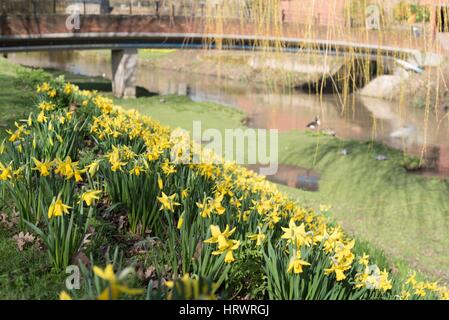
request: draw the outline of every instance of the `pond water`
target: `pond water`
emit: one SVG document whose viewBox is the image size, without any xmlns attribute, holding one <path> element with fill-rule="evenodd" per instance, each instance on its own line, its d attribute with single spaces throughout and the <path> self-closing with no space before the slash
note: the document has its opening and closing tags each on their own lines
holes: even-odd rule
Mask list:
<svg viewBox="0 0 449 320">
<path fill-rule="evenodd" d="M 146 90 L 163 95 L 171 94 L 188 95 L 195 101 L 211 101 L 242 110 L 248 115 L 247 126 L 262 128 L 275 128 L 281 131 L 304 130 L 307 124 L 319 115 L 322 123 L 322 127 L 334 132 L 338 137 L 362 140 L 375 140 L 416 155 L 424 154 L 425 159 L 434 166 L 434 174 L 441 176 L 449 176 L 449 134 L 448 121 L 437 121 L 434 111 L 426 115 L 423 110 L 409 106 L 405 103 L 400 103 L 354 95 L 349 96 L 349 103 L 344 104 L 338 95 L 326 95 L 320 96 L 296 90 L 288 91 L 269 89 L 262 84 L 251 84 L 183 72 L 157 69 L 147 64 L 141 62 L 139 66 L 138 85 Z M 111 67 L 107 55 L 82 55 L 76 51 L 70 52 L 50 52 L 10 54 L 8 59 L 26 66 L 57 69 L 81 75 L 111 77 Z M 311 178 L 299 172 L 295 183 L 305 185 L 310 184 L 309 189 L 318 188 L 318 179 Z M 287 172 L 293 168 L 284 168 Z M 440 118 L 443 111 L 439 111 Z"/>
</svg>

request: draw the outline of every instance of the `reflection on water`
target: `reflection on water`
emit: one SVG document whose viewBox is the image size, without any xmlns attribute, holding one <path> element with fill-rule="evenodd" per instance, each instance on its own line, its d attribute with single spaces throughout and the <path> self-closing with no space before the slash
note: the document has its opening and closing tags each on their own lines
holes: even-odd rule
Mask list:
<svg viewBox="0 0 449 320">
<path fill-rule="evenodd" d="M 365 140 L 373 139 L 417 155 L 423 154 L 427 162 L 431 162 L 439 174 L 449 175 L 449 134 L 447 121 L 438 122 L 435 117 L 436 112 L 441 119 L 443 111 L 432 112 L 426 117 L 423 110 L 408 107 L 406 103 L 390 102 L 383 100 L 352 95 L 344 102 L 344 98 L 334 95 L 319 96 L 302 92 L 276 92 L 261 85 L 248 85 L 239 82 L 184 73 L 176 71 L 160 70 L 142 63 L 139 65 L 138 85 L 151 92 L 157 92 L 163 95 L 170 94 L 188 95 L 195 101 L 210 101 L 237 108 L 248 114 L 247 124 L 252 127 L 265 128 L 275 128 L 281 131 L 294 130 L 304 130 L 306 125 L 319 114 L 323 127 L 335 131 L 338 137 Z M 108 58 L 103 55 L 82 55 L 78 52 L 23 53 L 10 55 L 11 60 L 28 66 L 58 69 L 81 75 L 111 77 L 111 66 Z M 427 124 L 423 120 L 428 118 Z"/>
<path fill-rule="evenodd" d="M 276 174 L 271 176 L 267 176 L 267 180 L 275 183 L 282 184 L 287 186 L 304 190 L 309 191 L 319 191 L 319 182 L 320 176 L 316 171 L 290 165 L 279 164 L 278 169 Z M 261 166 L 259 165 L 248 165 L 247 168 L 259 174 Z"/>
</svg>

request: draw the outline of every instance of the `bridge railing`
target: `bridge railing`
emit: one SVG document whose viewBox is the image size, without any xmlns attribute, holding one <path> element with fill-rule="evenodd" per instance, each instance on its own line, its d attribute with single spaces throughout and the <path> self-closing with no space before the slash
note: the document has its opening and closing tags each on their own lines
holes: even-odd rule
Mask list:
<svg viewBox="0 0 449 320">
<path fill-rule="evenodd" d="M 251 10 L 242 2 L 235 1 L 236 6 L 226 6 L 226 9 L 219 5 L 205 0 L 0 0 L 0 15 L 41 15 L 64 14 L 72 13 L 77 10 L 80 14 L 97 14 L 140 15 L 191 17 L 214 17 L 219 16 L 223 18 L 251 18 Z"/>
<path fill-rule="evenodd" d="M 224 34 L 234 32 L 245 35 L 257 35 L 294 37 L 335 41 L 342 41 L 407 48 L 412 48 L 429 51 L 433 49 L 435 40 L 428 30 L 424 30 L 421 37 L 415 37 L 410 28 L 396 28 L 392 29 L 384 28 L 380 31 L 361 28 L 353 28 L 344 24 L 330 25 L 324 25 L 314 19 L 305 18 L 303 23 L 288 23 L 283 21 L 280 7 L 279 14 L 247 7 L 244 0 L 211 1 L 207 0 L 0 0 L 0 35 L 13 34 L 15 29 L 10 30 L 16 15 L 22 22 L 24 32 L 29 32 L 33 30 L 42 31 L 42 27 L 49 28 L 54 21 L 64 20 L 62 16 L 77 12 L 84 18 L 80 20 L 108 20 L 117 25 L 117 30 L 124 25 L 130 25 L 128 29 L 140 29 L 133 23 L 144 17 L 151 18 L 157 17 L 165 21 L 170 20 L 168 32 L 177 30 L 175 25 L 187 22 L 196 27 L 187 30 L 200 30 L 198 26 L 202 25 L 206 27 L 201 29 L 208 33 Z M 129 23 L 120 18 L 120 23 L 116 22 L 118 16 L 130 16 Z M 82 22 L 81 33 L 89 31 Z M 97 26 L 94 30 L 99 30 L 108 23 Z M 54 30 L 47 30 L 51 33 L 58 32 L 55 24 Z"/>
</svg>

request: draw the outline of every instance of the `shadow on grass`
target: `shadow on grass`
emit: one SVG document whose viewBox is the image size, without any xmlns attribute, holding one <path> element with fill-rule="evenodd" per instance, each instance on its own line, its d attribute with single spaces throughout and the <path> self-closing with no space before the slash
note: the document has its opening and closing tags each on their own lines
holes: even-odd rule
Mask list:
<svg viewBox="0 0 449 320">
<path fill-rule="evenodd" d="M 99 92 L 110 93 L 112 92 L 112 84 L 109 82 L 74 82 L 74 84 L 78 86 L 81 90 L 94 90 Z M 144 88 L 137 85 L 136 90 L 136 97 L 150 97 L 158 95 L 157 93 L 151 92 Z"/>
<path fill-rule="evenodd" d="M 102 77 L 92 76 L 86 76 L 74 74 L 67 72 L 54 69 L 44 69 L 55 77 L 64 76 L 65 80 L 74 84 L 78 86 L 82 90 L 93 90 L 104 93 L 112 93 L 112 84 L 111 80 Z M 141 86 L 136 86 L 136 97 L 150 97 L 158 95 L 158 93 L 152 92 Z"/>
</svg>

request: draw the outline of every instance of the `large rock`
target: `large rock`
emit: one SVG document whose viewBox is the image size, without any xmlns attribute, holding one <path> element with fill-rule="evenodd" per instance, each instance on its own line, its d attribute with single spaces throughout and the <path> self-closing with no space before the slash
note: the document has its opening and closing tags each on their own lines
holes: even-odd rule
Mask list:
<svg viewBox="0 0 449 320">
<path fill-rule="evenodd" d="M 383 75 L 376 78 L 370 82 L 363 88 L 358 92 L 361 96 L 373 97 L 383 99 L 393 100 L 397 95 L 400 91 L 401 86 L 404 82 L 410 75 L 403 69 L 398 69 L 393 75 Z"/>
</svg>

